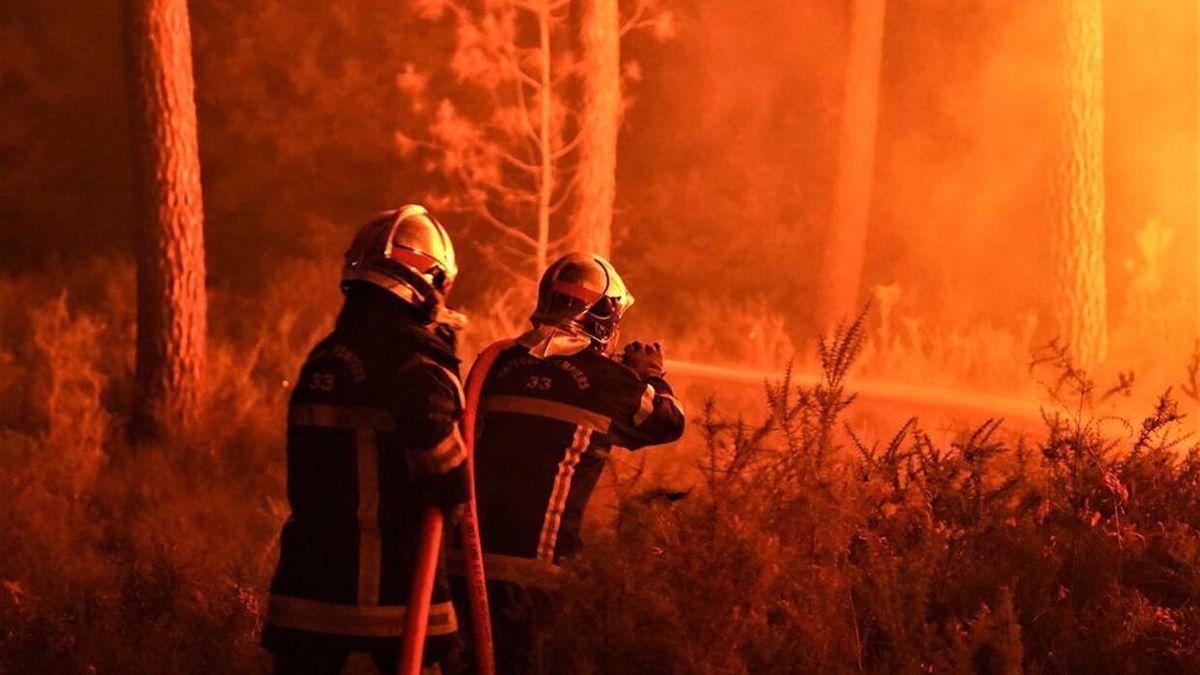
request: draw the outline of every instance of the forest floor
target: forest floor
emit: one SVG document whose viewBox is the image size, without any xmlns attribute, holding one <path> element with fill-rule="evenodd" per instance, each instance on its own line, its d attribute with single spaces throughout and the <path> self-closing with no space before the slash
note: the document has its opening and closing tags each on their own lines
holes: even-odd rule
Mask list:
<svg viewBox="0 0 1200 675">
<path fill-rule="evenodd" d="M 540 658 L 548 673 L 933 672 L 1200 672 L 1200 462 L 1181 404 L 1168 393 L 1148 402 L 1124 397 L 1130 383 L 1114 375 L 1111 387 L 1072 367 L 1060 350 L 1043 350 L 1031 381 L 1044 383 L 1033 422 L 1014 423 L 854 395 L 853 373 L 877 379 L 903 360 L 859 322 L 824 343 L 817 356 L 797 365 L 813 379 L 788 374 L 761 384 L 707 381 L 680 374 L 691 427 L 681 444 L 642 453 L 617 453 L 591 512 L 588 549 L 570 566 L 561 604 L 541 621 Z M 125 434 L 132 397 L 132 273 L 117 264 L 81 269 L 69 296 L 27 277 L 0 280 L 0 542 L 0 672 L 266 672 L 270 663 L 257 645 L 266 583 L 276 561 L 278 528 L 285 516 L 282 433 L 289 378 L 336 310 L 337 287 L 323 282 L 319 293 L 296 283 L 297 269 L 252 299 L 213 296 L 208 392 L 201 424 L 152 446 L 131 447 Z M 687 360 L 721 352 L 724 361 L 782 373 L 793 351 L 774 322 L 759 318 L 740 335 L 754 338 L 738 353 L 722 335 L 695 334 L 674 353 Z M 464 341 L 463 354 L 521 327 L 518 299 L 491 300 Z M 1014 384 L 984 393 L 1021 396 L 1037 387 Z M 907 382 L 921 360 L 895 366 Z M 330 271 L 312 264 L 305 272 L 318 279 Z M 1015 354 L 1029 347 L 1018 338 L 1006 350 Z M 687 492 L 681 501 L 662 499 L 664 492 Z"/>
</svg>

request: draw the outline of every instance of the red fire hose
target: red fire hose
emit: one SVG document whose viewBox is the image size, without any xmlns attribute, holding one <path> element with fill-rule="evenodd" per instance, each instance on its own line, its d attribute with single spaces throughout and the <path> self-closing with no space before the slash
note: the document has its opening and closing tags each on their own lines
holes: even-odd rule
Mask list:
<svg viewBox="0 0 1200 675">
<path fill-rule="evenodd" d="M 423 516 L 419 553 L 414 568 L 412 585 L 408 602 L 399 671 L 403 675 L 420 675 L 433 587 L 435 580 L 443 530 L 443 515 L 440 508 L 429 506 Z"/>
<path fill-rule="evenodd" d="M 475 495 L 474 464 L 474 446 L 477 412 L 483 386 L 487 375 L 499 354 L 514 344 L 512 340 L 504 340 L 493 344 L 483 351 L 473 365 L 466 380 L 464 413 L 462 421 L 462 436 L 468 452 L 467 463 L 470 487 L 470 497 L 466 511 L 460 521 L 460 532 L 472 619 L 477 675 L 494 675 L 495 669 L 491 628 L 481 541 Z"/>
<path fill-rule="evenodd" d="M 512 345 L 512 341 L 501 341 L 490 346 L 478 357 L 468 376 L 465 387 L 464 414 L 461 423 L 461 433 L 467 455 L 469 499 L 461 521 L 460 530 L 472 620 L 477 675 L 495 675 L 493 647 L 481 542 L 479 533 L 474 484 L 474 432 L 477 408 L 485 377 L 499 354 Z M 428 620 L 443 531 L 443 515 L 439 508 L 429 507 L 423 517 L 419 552 L 415 567 L 409 600 L 399 669 L 400 675 L 420 675 Z"/>
</svg>

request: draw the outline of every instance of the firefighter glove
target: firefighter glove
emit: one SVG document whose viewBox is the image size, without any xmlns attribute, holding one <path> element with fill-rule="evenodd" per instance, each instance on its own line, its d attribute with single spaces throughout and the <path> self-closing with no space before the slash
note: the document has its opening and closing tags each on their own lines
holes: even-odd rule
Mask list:
<svg viewBox="0 0 1200 675">
<path fill-rule="evenodd" d="M 664 365 L 662 349 L 658 343 L 646 344 L 635 341 L 625 347 L 622 359 L 623 363 L 644 379 L 652 377 L 661 378 L 664 374 Z"/>
</svg>

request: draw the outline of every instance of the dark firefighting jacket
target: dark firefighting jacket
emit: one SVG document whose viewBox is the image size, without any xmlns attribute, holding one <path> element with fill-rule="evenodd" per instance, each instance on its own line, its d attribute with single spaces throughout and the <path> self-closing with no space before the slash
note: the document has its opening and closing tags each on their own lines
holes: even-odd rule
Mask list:
<svg viewBox="0 0 1200 675">
<path fill-rule="evenodd" d="M 627 366 L 591 348 L 573 354 L 538 358 L 519 344 L 501 352 L 485 379 L 479 404 L 475 449 L 476 495 L 487 579 L 539 586 L 557 571 L 557 563 L 581 548 L 580 530 L 583 514 L 612 446 L 634 449 L 676 441 L 684 431 L 684 411 L 663 378 L 641 378 Z"/>
<path fill-rule="evenodd" d="M 281 532 L 279 564 L 272 582 L 264 641 L 270 646 L 270 630 L 289 629 L 344 636 L 388 638 L 401 636 L 424 509 L 432 502 L 447 509 L 468 499 L 465 453 L 456 425 L 462 412 L 462 397 L 452 341 L 422 322 L 416 311 L 384 292 L 358 287 L 348 298 L 333 332 L 312 349 L 296 382 L 288 413 L 287 456 L 287 490 L 291 513 Z M 455 634 L 458 626 L 443 572 L 440 567 L 433 594 L 428 633 L 431 637 Z"/>
</svg>

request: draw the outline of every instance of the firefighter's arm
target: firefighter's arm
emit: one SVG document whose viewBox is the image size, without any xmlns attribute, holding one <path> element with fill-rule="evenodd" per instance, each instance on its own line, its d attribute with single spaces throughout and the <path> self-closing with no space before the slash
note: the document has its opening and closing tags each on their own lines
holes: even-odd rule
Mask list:
<svg viewBox="0 0 1200 675">
<path fill-rule="evenodd" d="M 685 425 L 685 415 L 682 404 L 677 400 L 672 389 L 664 377 L 662 350 L 658 343 L 646 344 L 635 342 L 626 347 L 622 361 L 637 375 L 637 385 L 632 389 L 636 397 L 636 404 L 631 406 L 632 410 L 624 419 L 619 419 L 613 430 L 614 444 L 631 449 L 672 442 L 681 438 Z"/>
<path fill-rule="evenodd" d="M 614 444 L 632 450 L 646 446 L 674 442 L 682 436 L 685 426 L 685 415 L 682 405 L 675 397 L 671 388 L 665 379 L 657 376 L 643 381 L 643 390 L 636 410 L 622 424 L 614 425 Z"/>
<path fill-rule="evenodd" d="M 458 375 L 434 362 L 423 362 L 410 370 L 410 402 L 416 406 L 410 419 L 416 420 L 412 441 L 413 464 L 418 474 L 430 482 L 438 503 L 448 510 L 469 500 L 469 487 L 466 463 L 466 449 L 459 431 L 458 424 L 463 412 L 463 400 Z"/>
</svg>

